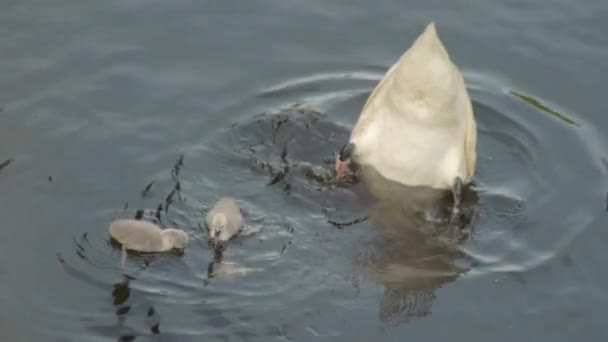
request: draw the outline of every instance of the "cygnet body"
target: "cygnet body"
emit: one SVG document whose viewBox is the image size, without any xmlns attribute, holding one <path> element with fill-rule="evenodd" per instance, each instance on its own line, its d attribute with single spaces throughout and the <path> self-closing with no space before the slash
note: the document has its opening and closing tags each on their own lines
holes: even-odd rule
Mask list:
<svg viewBox="0 0 608 342">
<path fill-rule="evenodd" d="M 453 191 L 456 204 L 460 202 L 461 187 L 472 180 L 475 172 L 477 130 L 471 102 L 461 73 L 452 61 L 437 34 L 435 23 L 431 22 L 410 47 L 389 70 L 370 95 L 351 133 L 349 143 L 344 146 L 336 159 L 335 169 L 339 176 L 343 174 L 350 162 L 373 167 L 387 179 L 409 186 L 422 186 Z"/>
<path fill-rule="evenodd" d="M 209 233 L 209 239 L 216 247 L 220 247 L 225 242 L 229 240 L 242 230 L 243 224 L 243 219 L 238 205 L 234 199 L 230 197 L 222 197 L 207 214 L 205 220 L 206 225 Z"/>
<path fill-rule="evenodd" d="M 181 249 L 186 247 L 189 239 L 187 234 L 183 230 L 173 228 L 163 229 L 156 225 L 147 221 L 130 219 L 120 219 L 112 222 L 109 228 L 110 235 L 126 249 L 141 252 L 165 252 L 174 249 Z"/>
</svg>

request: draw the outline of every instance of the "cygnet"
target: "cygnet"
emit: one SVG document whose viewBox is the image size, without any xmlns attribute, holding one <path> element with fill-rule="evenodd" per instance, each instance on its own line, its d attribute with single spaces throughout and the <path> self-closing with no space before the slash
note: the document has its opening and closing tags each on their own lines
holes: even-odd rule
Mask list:
<svg viewBox="0 0 608 342">
<path fill-rule="evenodd" d="M 206 215 L 205 221 L 209 234 L 210 241 L 216 249 L 222 247 L 224 243 L 234 237 L 238 233 L 240 232 L 243 226 L 243 219 L 239 208 L 235 200 L 230 197 L 222 197 Z"/>
<path fill-rule="evenodd" d="M 123 268 L 126 257 L 126 250 L 130 250 L 140 252 L 166 252 L 175 249 L 182 249 L 187 246 L 189 239 L 187 233 L 182 230 L 173 228 L 163 229 L 156 225 L 147 221 L 130 219 L 119 219 L 112 222 L 109 228 L 110 236 L 122 245 L 123 249 L 122 262 Z"/>
</svg>

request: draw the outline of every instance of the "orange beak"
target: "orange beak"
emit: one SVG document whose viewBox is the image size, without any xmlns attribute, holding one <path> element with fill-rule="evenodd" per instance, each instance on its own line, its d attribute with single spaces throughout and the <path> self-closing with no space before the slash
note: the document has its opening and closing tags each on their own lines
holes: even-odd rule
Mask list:
<svg viewBox="0 0 608 342">
<path fill-rule="evenodd" d="M 344 161 L 342 161 L 339 159 L 339 155 L 337 155 L 335 159 L 335 167 L 334 167 L 336 174 L 337 177 L 339 178 L 346 174 L 348 171 L 348 162 Z"/>
</svg>

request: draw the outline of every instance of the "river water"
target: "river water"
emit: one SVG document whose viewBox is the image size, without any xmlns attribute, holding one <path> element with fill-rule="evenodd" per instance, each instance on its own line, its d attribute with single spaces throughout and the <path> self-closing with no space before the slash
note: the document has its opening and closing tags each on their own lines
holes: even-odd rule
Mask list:
<svg viewBox="0 0 608 342">
<path fill-rule="evenodd" d="M 608 336 L 604 313 L 608 303 L 606 190 L 608 168 L 604 83 L 608 71 L 607 4 L 601 0 L 536 2 L 526 1 L 364 1 L 360 0 L 304 1 L 119 1 L 5 1 L 0 16 L 0 170 L 0 327 L 5 341 L 501 341 L 604 341 Z M 338 228 L 327 220 L 352 220 L 369 209 L 359 186 L 331 186 L 317 176 L 329 168 L 332 156 L 346 140 L 367 96 L 382 76 L 432 19 L 443 42 L 463 73 L 472 98 L 479 130 L 475 212 L 468 238 L 450 249 L 388 218 L 391 209 L 379 206 L 372 209 L 378 219 Z M 153 213 L 178 183 L 180 190 L 160 221 L 186 230 L 193 240 L 184 254 L 129 256 L 125 276 L 120 267 L 120 252 L 108 244 L 108 224 L 117 217 L 132 217 L 139 208 Z M 205 212 L 223 195 L 233 195 L 241 204 L 247 224 L 243 233 L 226 248 L 223 264 L 215 265 L 216 277 L 208 277 L 212 257 L 202 225 Z M 172 168 L 183 155 L 183 166 L 172 177 Z M 144 197 L 141 191 L 154 180 Z"/>
</svg>

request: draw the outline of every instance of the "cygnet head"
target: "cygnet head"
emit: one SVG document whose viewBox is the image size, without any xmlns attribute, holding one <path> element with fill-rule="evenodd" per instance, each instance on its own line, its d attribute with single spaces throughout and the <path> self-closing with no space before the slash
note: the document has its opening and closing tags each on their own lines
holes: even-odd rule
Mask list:
<svg viewBox="0 0 608 342">
<path fill-rule="evenodd" d="M 163 239 L 173 247 L 171 248 L 182 249 L 188 245 L 189 239 L 188 235 L 183 231 L 179 229 L 168 228 L 162 231 Z"/>
<path fill-rule="evenodd" d="M 224 232 L 226 231 L 227 221 L 226 215 L 222 213 L 218 213 L 213 216 L 212 221 L 210 227 L 208 227 L 210 240 L 215 247 L 221 247 L 221 244 L 224 242 L 226 234 Z"/>
</svg>

